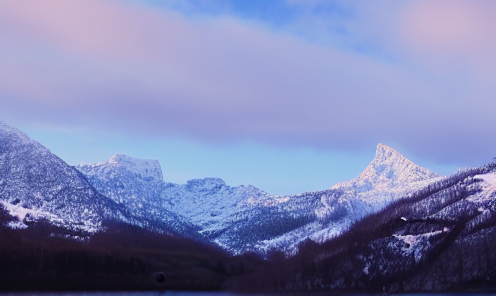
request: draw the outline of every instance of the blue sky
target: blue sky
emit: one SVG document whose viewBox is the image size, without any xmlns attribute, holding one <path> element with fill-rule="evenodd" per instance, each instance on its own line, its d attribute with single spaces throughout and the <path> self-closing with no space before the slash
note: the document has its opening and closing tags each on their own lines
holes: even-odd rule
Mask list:
<svg viewBox="0 0 496 296">
<path fill-rule="evenodd" d="M 496 3 L 490 0 L 378 1 L 303 1 L 297 0 L 275 1 L 137 1 L 73 0 L 22 1 L 3 0 L 0 7 L 0 119 L 22 130 L 71 164 L 104 161 L 117 152 L 139 158 L 151 158 L 160 160 L 166 182 L 183 183 L 192 178 L 219 177 L 231 185 L 251 184 L 276 195 L 324 189 L 357 176 L 373 157 L 377 143 L 389 145 L 415 162 L 439 173 L 448 174 L 459 167 L 479 165 L 496 157 L 496 99 Z"/>
</svg>

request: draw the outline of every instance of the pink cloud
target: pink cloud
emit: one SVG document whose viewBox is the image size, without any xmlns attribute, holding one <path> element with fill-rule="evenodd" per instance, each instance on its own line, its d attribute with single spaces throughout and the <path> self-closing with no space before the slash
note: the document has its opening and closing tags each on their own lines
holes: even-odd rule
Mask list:
<svg viewBox="0 0 496 296">
<path fill-rule="evenodd" d="M 399 32 L 406 46 L 415 54 L 420 55 L 431 63 L 467 64 L 475 71 L 482 71 L 486 75 L 488 70 L 493 72 L 496 65 L 496 12 L 496 2 L 488 0 L 465 1 L 457 0 L 441 0 L 431 1 L 422 0 L 412 2 L 412 5 L 405 10 Z"/>
<path fill-rule="evenodd" d="M 67 53 L 84 56 L 111 58 L 130 58 L 137 55 L 142 56 L 153 53 L 153 47 L 147 46 L 156 33 L 157 29 L 160 28 L 160 38 L 174 38 L 170 34 L 174 25 L 174 20 L 163 19 L 151 11 L 139 5 L 122 5 L 114 1 L 79 0 L 71 1 L 56 0 L 40 1 L 31 0 L 13 1 L 6 0 L 0 4 L 2 8 L 0 13 L 4 26 L 36 41 L 53 46 Z"/>
</svg>

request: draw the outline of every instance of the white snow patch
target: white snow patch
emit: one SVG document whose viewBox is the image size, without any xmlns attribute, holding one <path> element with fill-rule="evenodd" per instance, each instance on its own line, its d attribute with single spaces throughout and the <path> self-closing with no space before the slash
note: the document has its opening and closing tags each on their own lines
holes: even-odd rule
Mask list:
<svg viewBox="0 0 496 296">
<path fill-rule="evenodd" d="M 416 262 L 418 263 L 422 257 L 423 250 L 430 247 L 431 245 L 428 239 L 433 236 L 437 235 L 443 232 L 443 230 L 437 230 L 439 231 L 430 232 L 422 234 L 416 235 L 398 235 L 394 234 L 393 237 L 402 240 L 407 245 L 401 248 L 403 255 L 408 256 L 413 253 Z M 389 247 L 395 248 L 395 246 L 390 244 Z"/>
<path fill-rule="evenodd" d="M 12 221 L 6 224 L 9 227 L 15 229 L 23 229 L 29 227 L 23 223 L 24 220 L 28 214 L 35 219 L 45 218 L 49 220 L 51 224 L 62 227 L 75 230 L 88 232 L 89 233 L 94 233 L 98 231 L 101 227 L 101 222 L 83 221 L 81 224 L 81 221 L 75 221 L 70 218 L 62 218 L 53 214 L 42 209 L 28 209 L 21 206 L 20 204 L 16 205 L 3 201 L 0 201 L 0 205 L 1 205 L 8 211 L 10 216 L 17 217 L 19 221 Z"/>
<path fill-rule="evenodd" d="M 25 208 L 20 205 L 14 205 L 7 202 L 0 201 L 4 208 L 8 211 L 11 216 L 16 217 L 21 221 L 23 221 L 27 214 L 30 214 L 35 217 L 39 215 L 39 211 Z"/>
<path fill-rule="evenodd" d="M 367 276 L 369 273 L 370 263 L 368 263 L 370 262 L 366 263 L 366 265 L 363 270 L 363 271 Z"/>
<path fill-rule="evenodd" d="M 496 173 L 486 173 L 488 174 L 478 175 L 474 176 L 474 179 L 478 179 L 483 181 L 481 185 L 482 185 L 484 191 L 491 193 L 492 192 L 496 192 Z"/>
<path fill-rule="evenodd" d="M 21 222 L 17 221 L 11 221 L 7 223 L 6 226 L 12 229 L 24 229 L 29 227 L 25 224 Z"/>
</svg>

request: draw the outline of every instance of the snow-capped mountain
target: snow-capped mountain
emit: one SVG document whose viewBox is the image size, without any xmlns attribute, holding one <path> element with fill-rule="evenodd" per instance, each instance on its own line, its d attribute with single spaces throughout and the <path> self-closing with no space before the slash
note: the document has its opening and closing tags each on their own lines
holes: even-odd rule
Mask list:
<svg viewBox="0 0 496 296">
<path fill-rule="evenodd" d="M 120 205 L 124 206 L 134 217 L 143 218 L 150 218 L 159 223 L 170 225 L 174 222 L 176 228 L 187 227 L 190 232 L 194 230 L 210 241 L 214 241 L 220 236 L 225 235 L 234 229 L 239 229 L 235 225 L 246 222 L 253 200 L 260 200 L 266 193 L 252 186 L 229 187 L 220 179 L 210 178 L 190 180 L 185 184 L 179 184 L 167 183 L 162 180 L 162 173 L 159 163 L 155 160 L 141 160 L 122 155 L 116 155 L 107 161 L 94 164 L 82 164 L 75 167 L 83 173 L 94 187 Z M 231 243 L 240 244 L 239 238 Z M 241 244 L 238 251 L 244 250 Z"/>
<path fill-rule="evenodd" d="M 382 144 L 377 145 L 376 156 L 362 174 L 348 182 L 340 183 L 327 190 L 290 195 L 272 195 L 252 186 L 231 187 L 220 179 L 210 178 L 190 180 L 185 185 L 164 182 L 160 164 L 155 160 L 141 160 L 118 154 L 107 161 L 94 164 L 82 164 L 75 167 L 69 166 L 44 147 L 17 130 L 1 122 L 0 134 L 2 142 L 0 158 L 0 202 L 11 214 L 20 217 L 11 227 L 25 227 L 24 220 L 32 217 L 45 218 L 54 223 L 94 232 L 99 230 L 103 220 L 109 219 L 197 239 L 205 239 L 215 243 L 234 254 L 249 251 L 265 253 L 272 249 L 281 249 L 294 254 L 299 243 L 307 239 L 319 242 L 327 241 L 346 230 L 351 224 L 369 214 L 375 212 L 438 179 L 434 173 L 413 163 L 394 150 Z"/>
<path fill-rule="evenodd" d="M 346 182 L 336 184 L 332 188 L 344 190 L 352 190 L 358 193 L 374 191 L 385 191 L 393 189 L 401 189 L 412 184 L 430 179 L 439 176 L 429 170 L 415 164 L 393 149 L 383 144 L 378 144 L 375 157 L 362 173 L 356 178 Z"/>
<path fill-rule="evenodd" d="M 407 197 L 360 221 L 341 237 L 318 246 L 303 247 L 290 266 L 281 267 L 291 271 L 287 274 L 276 275 L 266 281 L 279 283 L 279 290 L 317 290 L 330 289 L 345 290 L 354 289 L 376 292 L 384 291 L 390 293 L 455 290 L 494 287 L 496 276 L 496 252 L 493 245 L 496 239 L 496 161 L 485 166 L 468 169 L 430 183 L 429 185 L 413 192 Z M 312 262 L 311 269 L 297 262 Z M 330 268 L 337 265 L 341 268 Z"/>
<path fill-rule="evenodd" d="M 148 187 L 144 190 L 137 186 L 140 181 L 154 183 L 154 178 L 161 179 L 161 175 L 157 175 L 152 172 L 153 166 L 149 168 L 147 162 L 138 162 L 141 167 L 128 166 L 133 175 L 129 177 L 129 183 L 118 184 L 116 186 L 126 186 L 130 183 L 134 193 L 134 199 L 126 200 L 125 205 L 119 200 L 110 198 L 108 192 L 101 193 L 102 188 L 96 189 L 81 172 L 67 164 L 42 145 L 18 130 L 0 121 L 0 206 L 6 209 L 13 218 L 7 226 L 11 228 L 26 228 L 29 223 L 41 220 L 61 228 L 84 235 L 90 234 L 103 230 L 102 223 L 106 221 L 120 222 L 150 228 L 170 233 L 180 233 L 185 236 L 193 236 L 199 239 L 196 228 L 186 221 L 180 219 L 174 214 L 163 211 L 160 213 L 161 221 L 156 221 L 154 216 L 142 211 L 140 216 L 134 211 L 132 206 L 139 206 L 139 198 L 152 202 L 149 196 L 153 194 Z M 137 171 L 146 173 L 137 176 Z M 101 176 L 106 176 L 103 169 Z M 118 169 L 113 173 L 119 173 Z"/>
<path fill-rule="evenodd" d="M 210 178 L 191 180 L 184 184 L 165 183 L 162 179 L 162 174 L 159 163 L 153 160 L 140 160 L 120 155 L 112 157 L 109 161 L 96 164 L 82 164 L 77 167 L 88 179 L 95 188 L 118 203 L 123 205 L 137 217 L 151 217 L 165 223 L 169 223 L 168 219 L 173 216 L 183 218 L 182 222 L 188 221 L 197 227 L 200 233 L 207 239 L 216 243 L 232 253 L 239 253 L 250 250 L 264 253 L 274 248 L 294 252 L 298 244 L 307 238 L 321 242 L 328 240 L 345 230 L 354 222 L 368 214 L 379 210 L 388 204 L 431 182 L 437 175 L 416 165 L 394 150 L 379 143 L 374 159 L 360 176 L 348 182 L 337 184 L 328 190 L 291 195 L 278 196 L 269 194 L 252 186 L 229 187 L 220 179 Z"/>
<path fill-rule="evenodd" d="M 378 211 L 396 200 L 407 197 L 411 193 L 441 178 L 432 172 L 415 164 L 393 149 L 383 144 L 378 144 L 374 159 L 358 177 L 346 182 L 336 184 L 329 190 L 287 196 L 286 204 L 307 202 L 314 205 L 306 208 L 307 217 L 311 217 L 311 222 L 292 231 L 266 241 L 261 241 L 257 246 L 262 249 L 282 248 L 294 253 L 298 244 L 308 238 L 317 242 L 324 242 L 340 234 L 354 223 L 367 215 Z"/>
<path fill-rule="evenodd" d="M 463 170 L 450 176 L 439 176 L 413 163 L 391 148 L 379 143 L 374 159 L 357 178 L 337 184 L 326 190 L 290 195 L 272 195 L 252 186 L 229 187 L 222 179 L 209 178 L 190 180 L 185 185 L 164 182 L 160 165 L 157 161 L 136 159 L 119 154 L 104 162 L 71 167 L 39 143 L 0 121 L 0 237 L 9 237 L 10 245 L 3 244 L 0 261 L 22 263 L 27 273 L 49 271 L 65 274 L 68 258 L 79 258 L 76 280 L 91 267 L 99 271 L 117 270 L 121 279 L 122 268 L 136 272 L 156 268 L 158 254 L 163 247 L 154 240 L 170 245 L 168 251 L 161 253 L 168 259 L 160 266 L 183 266 L 188 273 L 199 267 L 203 276 L 207 271 L 221 287 L 220 275 L 230 277 L 234 286 L 255 287 L 271 287 L 275 290 L 327 290 L 385 292 L 443 291 L 461 289 L 494 289 L 496 256 L 493 246 L 496 236 L 496 161 L 480 167 Z M 264 263 L 252 256 L 230 257 L 212 246 L 198 244 L 198 240 L 213 242 L 233 254 L 252 251 L 267 255 L 269 262 Z M 86 242 L 71 241 L 74 250 L 64 250 L 65 237 L 80 238 Z M 10 278 L 10 266 L 1 264 L 3 274 Z M 17 252 L 17 244 L 30 240 L 30 245 Z M 105 250 L 122 250 L 121 255 L 112 257 Z M 295 256 L 285 257 L 271 250 L 281 251 Z M 105 245 L 115 239 L 113 247 L 106 249 Z M 135 247 L 132 251 L 124 250 L 123 245 Z M 251 271 L 243 274 L 245 262 Z M 151 260 L 145 265 L 139 258 Z M 155 249 L 147 249 L 152 241 Z M 88 258 L 97 263 L 88 265 Z"/>
<path fill-rule="evenodd" d="M 99 230 L 104 217 L 113 217 L 117 215 L 123 215 L 115 204 L 97 192 L 87 181 L 81 173 L 68 165 L 39 143 L 30 139 L 23 133 L 11 127 L 0 121 L 0 204 L 9 211 L 11 216 L 17 217 L 16 221 L 11 222 L 9 226 L 15 228 L 27 228 L 25 222 L 40 219 L 45 219 L 56 225 L 66 227 L 74 230 L 92 233 Z"/>
<path fill-rule="evenodd" d="M 75 167 L 86 176 L 88 180 L 99 192 L 113 200 L 116 203 L 126 208 L 127 212 L 139 221 L 148 220 L 153 226 L 159 230 L 164 227 L 167 229 L 172 229 L 184 236 L 189 237 L 200 237 L 196 234 L 200 229 L 169 206 L 161 196 L 166 186 L 163 180 L 160 164 L 155 160 L 145 160 L 132 158 L 124 155 L 115 155 L 107 161 L 94 164 L 81 164 Z"/>
</svg>

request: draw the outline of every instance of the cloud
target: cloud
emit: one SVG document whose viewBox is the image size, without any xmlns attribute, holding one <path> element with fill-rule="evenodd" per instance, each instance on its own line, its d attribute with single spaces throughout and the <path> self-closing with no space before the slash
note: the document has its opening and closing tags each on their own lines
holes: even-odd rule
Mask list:
<svg viewBox="0 0 496 296">
<path fill-rule="evenodd" d="M 423 36 L 422 31 L 429 26 L 422 23 L 426 18 L 423 6 L 401 10 L 406 17 L 395 21 L 400 29 L 380 37 L 369 37 L 385 45 L 385 50 L 403 49 L 394 53 L 408 62 L 391 62 L 325 44 L 314 43 L 281 30 L 273 31 L 261 24 L 226 15 L 216 17 L 196 14 L 189 17 L 170 9 L 155 9 L 140 3 L 84 0 L 14 1 L 0 1 L 0 92 L 1 116 L 12 122 L 27 121 L 124 131 L 155 137 L 178 135 L 211 142 L 260 141 L 280 145 L 312 146 L 321 149 L 351 149 L 380 142 L 395 142 L 407 147 L 411 151 L 441 162 L 467 161 L 476 159 L 475 153 L 486 156 L 496 149 L 496 144 L 488 135 L 496 135 L 496 127 L 491 113 L 495 108 L 493 78 L 481 72 L 477 79 L 458 75 L 435 76 L 428 66 L 413 67 L 414 61 L 429 61 L 423 51 L 434 57 L 457 46 L 457 42 L 433 44 L 428 40 L 437 34 Z M 379 11 L 366 6 L 356 14 L 369 16 L 348 27 L 353 36 L 374 36 L 360 27 L 377 19 Z M 482 23 L 469 30 L 490 30 Z M 481 46 L 473 46 L 464 51 L 471 54 Z M 486 52 L 486 59 L 494 59 L 494 54 Z M 474 41 L 474 45 L 484 41 L 482 37 Z M 406 31 L 404 40 L 398 34 Z"/>
<path fill-rule="evenodd" d="M 490 67 L 494 68 L 496 47 L 496 20 L 493 15 L 496 11 L 496 2 L 484 0 L 472 1 L 462 1 L 458 0 L 452 1 L 441 0 L 433 1 L 426 1 L 422 0 L 413 3 L 409 9 L 404 13 L 401 31 L 405 44 L 415 53 L 443 59 L 457 60 L 480 66 L 490 63 Z"/>
</svg>

